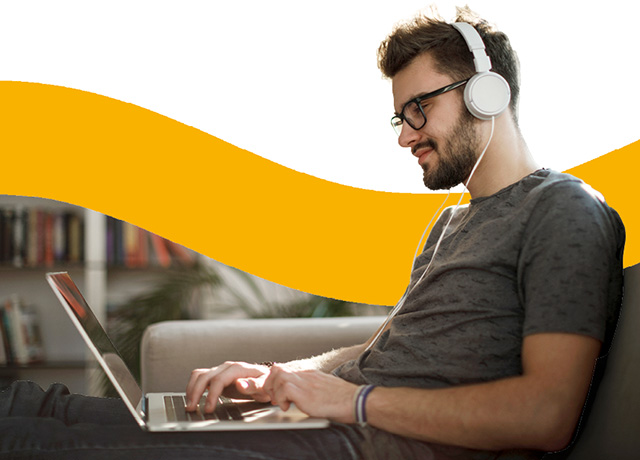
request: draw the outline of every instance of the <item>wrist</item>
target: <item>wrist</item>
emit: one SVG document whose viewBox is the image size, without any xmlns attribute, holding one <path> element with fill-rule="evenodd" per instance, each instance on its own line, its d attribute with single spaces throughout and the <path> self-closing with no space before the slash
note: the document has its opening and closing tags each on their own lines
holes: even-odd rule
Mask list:
<svg viewBox="0 0 640 460">
<path fill-rule="evenodd" d="M 366 426 L 367 422 L 366 402 L 368 397 L 375 387 L 375 385 L 360 385 L 356 390 L 353 401 L 353 415 L 356 423 L 362 426 Z"/>
</svg>

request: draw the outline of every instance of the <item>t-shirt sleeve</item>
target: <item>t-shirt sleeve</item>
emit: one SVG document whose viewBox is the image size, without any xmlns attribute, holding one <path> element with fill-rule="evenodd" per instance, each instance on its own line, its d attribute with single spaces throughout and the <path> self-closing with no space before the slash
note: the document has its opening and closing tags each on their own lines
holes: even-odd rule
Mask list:
<svg viewBox="0 0 640 460">
<path fill-rule="evenodd" d="M 578 181 L 564 181 L 546 188 L 540 196 L 528 223 L 519 260 L 518 280 L 519 292 L 525 311 L 523 330 L 524 335 L 547 332 L 559 332 L 583 334 L 601 340 L 605 340 L 605 334 L 612 310 L 619 307 L 622 275 L 622 250 L 624 243 L 624 228 L 617 213 L 606 205 L 599 194 L 586 185 Z"/>
</svg>

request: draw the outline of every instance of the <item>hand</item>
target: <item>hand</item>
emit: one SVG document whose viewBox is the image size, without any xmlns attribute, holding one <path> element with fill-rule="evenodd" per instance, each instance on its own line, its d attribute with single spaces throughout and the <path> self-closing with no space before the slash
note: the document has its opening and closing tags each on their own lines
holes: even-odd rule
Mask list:
<svg viewBox="0 0 640 460">
<path fill-rule="evenodd" d="M 263 383 L 271 371 L 267 366 L 237 362 L 226 362 L 222 365 L 209 369 L 195 369 L 192 373 L 187 386 L 186 395 L 187 402 L 186 411 L 195 411 L 204 392 L 208 389 L 205 407 L 205 412 L 213 412 L 219 397 L 223 394 L 235 389 L 235 395 L 248 396 L 260 402 L 267 402 L 271 399 L 262 389 Z"/>
<path fill-rule="evenodd" d="M 279 406 L 286 411 L 292 402 L 302 411 L 312 416 L 329 418 L 342 423 L 354 423 L 355 419 L 353 411 L 353 400 L 358 387 L 353 384 L 332 375 L 316 370 L 304 370 L 298 371 L 290 369 L 283 365 L 276 364 L 272 368 L 262 387 L 263 392 L 268 395 L 272 403 Z"/>
</svg>

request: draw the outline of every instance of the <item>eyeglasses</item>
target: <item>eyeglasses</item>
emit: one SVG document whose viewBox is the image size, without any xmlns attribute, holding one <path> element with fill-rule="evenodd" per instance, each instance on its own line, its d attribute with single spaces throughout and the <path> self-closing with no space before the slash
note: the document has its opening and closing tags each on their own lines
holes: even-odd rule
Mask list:
<svg viewBox="0 0 640 460">
<path fill-rule="evenodd" d="M 405 103 L 400 113 L 391 118 L 391 124 L 398 136 L 401 135 L 402 127 L 405 120 L 412 129 L 418 130 L 425 126 L 427 119 L 422 106 L 421 102 L 453 90 L 467 83 L 469 79 L 464 80 L 453 83 L 429 93 L 419 96 Z"/>
</svg>

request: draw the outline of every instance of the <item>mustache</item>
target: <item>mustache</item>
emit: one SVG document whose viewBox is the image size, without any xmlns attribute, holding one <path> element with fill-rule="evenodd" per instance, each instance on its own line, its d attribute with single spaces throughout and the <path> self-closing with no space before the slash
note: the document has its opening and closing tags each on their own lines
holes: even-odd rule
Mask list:
<svg viewBox="0 0 640 460">
<path fill-rule="evenodd" d="M 429 148 L 435 150 L 433 151 L 437 151 L 437 145 L 436 141 L 429 139 L 414 145 L 411 149 L 412 154 L 416 155 L 415 154 L 419 149 L 424 148 Z"/>
</svg>

